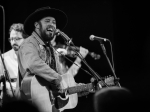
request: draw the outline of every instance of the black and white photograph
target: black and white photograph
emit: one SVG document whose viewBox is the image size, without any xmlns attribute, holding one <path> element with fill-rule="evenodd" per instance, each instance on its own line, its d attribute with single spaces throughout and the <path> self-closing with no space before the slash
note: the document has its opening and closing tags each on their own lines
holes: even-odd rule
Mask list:
<svg viewBox="0 0 150 112">
<path fill-rule="evenodd" d="M 150 102 L 150 48 L 150 2 L 145 0 L 141 1 L 97 0 L 36 0 L 32 1 L 24 0 L 1 0 L 0 3 L 0 111 L 3 112 L 65 112 L 142 112 L 150 110 L 149 104 Z"/>
</svg>

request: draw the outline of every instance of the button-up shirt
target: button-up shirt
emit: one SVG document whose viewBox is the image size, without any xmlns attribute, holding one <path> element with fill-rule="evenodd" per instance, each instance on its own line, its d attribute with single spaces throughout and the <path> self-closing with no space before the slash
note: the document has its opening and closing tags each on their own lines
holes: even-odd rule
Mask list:
<svg viewBox="0 0 150 112">
<path fill-rule="evenodd" d="M 15 53 L 14 49 L 12 49 L 6 52 L 2 55 L 4 60 L 4 63 L 6 67 L 8 74 L 10 78 L 10 79 L 14 80 L 12 79 L 17 79 L 18 73 L 18 65 L 16 51 Z M 3 76 L 7 75 L 4 73 L 4 68 L 1 58 L 0 60 L 0 76 L 5 75 Z M 10 85 L 7 81 L 6 83 L 6 87 L 9 89 L 10 89 Z M 13 89 L 14 88 L 16 87 L 16 82 L 12 82 Z"/>
<path fill-rule="evenodd" d="M 9 73 L 11 79 L 12 78 L 17 78 L 18 70 L 18 66 L 17 57 L 14 50 L 12 49 L 3 54 L 4 62 L 7 69 Z M 4 69 L 3 64 L 0 58 L 1 63 L 0 61 L 0 75 L 4 74 Z"/>
</svg>

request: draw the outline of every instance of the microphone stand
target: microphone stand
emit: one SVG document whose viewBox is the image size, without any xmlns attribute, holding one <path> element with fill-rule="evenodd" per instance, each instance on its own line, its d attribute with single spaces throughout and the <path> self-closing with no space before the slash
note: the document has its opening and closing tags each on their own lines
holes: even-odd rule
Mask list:
<svg viewBox="0 0 150 112">
<path fill-rule="evenodd" d="M 97 74 L 88 64 L 79 52 L 76 51 L 78 50 L 74 50 L 74 51 L 77 55 L 88 68 L 90 70 L 97 81 L 98 83 L 99 79 L 107 88 L 109 86 L 102 80 L 102 76 L 101 78 L 100 75 Z M 69 38 L 66 34 L 61 31 L 59 31 L 59 34 L 64 37 L 67 42 L 66 43 L 69 47 L 71 43 L 76 49 L 77 49 L 73 42 L 72 43 L 72 39 Z"/>
<path fill-rule="evenodd" d="M 4 67 L 4 71 L 5 77 L 3 77 L 3 81 L 2 79 L 3 85 L 4 93 L 6 93 L 6 78 L 10 84 L 11 90 L 14 97 L 15 97 L 14 91 L 13 90 L 12 85 L 10 81 L 10 76 L 6 68 L 3 57 L 2 56 L 1 49 L 0 52 L 0 56 Z M 1 9 L 2 7 L 3 15 L 3 54 L 5 51 L 5 14 L 4 7 L 0 5 Z"/>
<path fill-rule="evenodd" d="M 115 82 L 116 82 L 117 86 L 121 87 L 119 83 L 119 78 L 117 78 L 114 70 L 108 57 L 106 51 L 105 47 L 102 41 L 98 41 L 100 42 L 100 45 L 105 56 L 107 60 L 113 74 Z"/>
<path fill-rule="evenodd" d="M 2 58 L 1 49 L 0 52 L 0 56 L 3 64 L 5 77 L 3 77 L 3 81 L 2 79 L 3 85 L 4 93 L 6 93 L 6 81 L 7 79 L 10 84 L 11 90 L 14 97 L 15 97 L 14 91 L 13 90 L 12 85 L 10 81 L 10 76 L 6 68 L 3 57 Z"/>
</svg>

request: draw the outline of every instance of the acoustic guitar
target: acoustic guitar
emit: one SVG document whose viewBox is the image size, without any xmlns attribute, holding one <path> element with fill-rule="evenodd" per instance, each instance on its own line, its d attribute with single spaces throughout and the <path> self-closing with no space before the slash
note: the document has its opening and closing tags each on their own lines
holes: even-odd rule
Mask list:
<svg viewBox="0 0 150 112">
<path fill-rule="evenodd" d="M 53 111 L 53 106 L 55 106 L 55 108 L 59 110 L 58 112 L 62 111 L 66 109 L 72 109 L 76 107 L 78 102 L 78 98 L 77 93 L 85 91 L 89 91 L 90 92 L 91 90 L 95 90 L 95 86 L 97 86 L 93 83 L 90 83 L 78 86 L 77 85 L 72 75 L 65 73 L 67 74 L 62 75 L 62 79 L 61 84 L 62 84 L 64 88 L 61 91 L 56 88 L 57 87 L 52 84 L 48 84 L 48 82 L 46 82 L 46 80 L 36 75 L 33 75 L 29 74 L 25 76 L 23 80 L 21 85 L 22 89 L 22 90 L 29 100 L 36 102 L 36 100 L 40 100 L 41 103 L 37 105 L 40 106 L 41 106 L 41 104 L 49 105 L 49 109 L 50 107 Z M 111 76 L 104 79 L 104 81 L 107 85 L 111 86 L 114 85 L 114 77 Z M 97 85 L 101 86 L 100 87 L 99 89 L 104 86 L 104 83 L 102 81 L 98 81 L 100 82 L 97 82 Z"/>
</svg>

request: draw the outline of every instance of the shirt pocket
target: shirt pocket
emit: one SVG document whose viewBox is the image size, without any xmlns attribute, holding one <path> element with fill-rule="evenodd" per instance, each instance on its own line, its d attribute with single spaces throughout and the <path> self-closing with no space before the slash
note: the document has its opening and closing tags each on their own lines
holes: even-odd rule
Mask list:
<svg viewBox="0 0 150 112">
<path fill-rule="evenodd" d="M 46 51 L 44 47 L 41 49 L 40 47 L 39 55 L 41 59 L 45 62 L 46 62 L 47 56 L 46 55 Z"/>
</svg>

